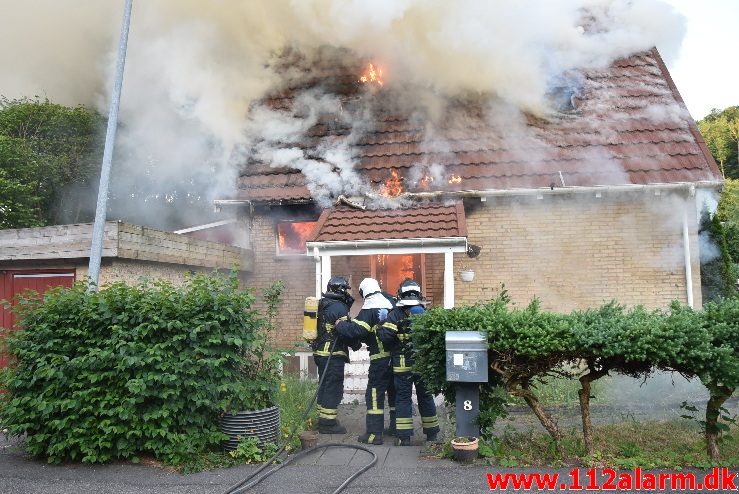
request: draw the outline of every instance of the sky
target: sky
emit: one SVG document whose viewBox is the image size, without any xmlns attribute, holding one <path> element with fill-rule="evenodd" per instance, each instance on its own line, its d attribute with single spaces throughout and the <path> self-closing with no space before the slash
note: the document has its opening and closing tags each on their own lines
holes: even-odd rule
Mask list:
<svg viewBox="0 0 739 494">
<path fill-rule="evenodd" d="M 713 108 L 723 109 L 727 107 L 739 105 L 739 25 L 739 0 L 665 0 L 687 17 L 687 32 L 677 59 L 668 63 L 668 67 L 677 87 L 694 119 L 699 120 L 706 116 Z"/>
</svg>

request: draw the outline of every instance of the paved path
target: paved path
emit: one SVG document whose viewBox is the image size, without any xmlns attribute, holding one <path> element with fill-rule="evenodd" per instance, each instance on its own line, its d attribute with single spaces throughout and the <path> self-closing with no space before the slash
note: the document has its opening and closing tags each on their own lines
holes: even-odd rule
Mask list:
<svg viewBox="0 0 739 494">
<path fill-rule="evenodd" d="M 343 435 L 320 435 L 318 444 L 333 443 L 342 443 L 350 445 L 362 445 L 370 448 L 378 457 L 377 467 L 416 468 L 454 466 L 454 462 L 431 457 L 428 450 L 429 443 L 425 442 L 425 436 L 422 432 L 420 417 L 414 404 L 414 433 L 410 446 L 404 447 L 394 446 L 395 437 L 385 436 L 383 445 L 365 445 L 357 441 L 357 437 L 365 431 L 365 406 L 361 404 L 340 405 L 339 412 L 339 422 L 347 428 L 347 433 Z M 354 449 L 326 448 L 300 459 L 296 463 L 304 465 L 349 466 L 362 466 L 372 459 L 370 455 L 363 451 Z M 439 406 L 439 413 L 442 431 L 439 437 L 440 441 L 448 437 L 450 427 L 446 418 L 444 406 Z M 385 424 L 389 420 L 386 413 Z"/>
<path fill-rule="evenodd" d="M 49 465 L 26 456 L 12 443 L 6 442 L 0 435 L 0 493 L 5 494 L 221 494 L 256 470 L 257 466 L 245 465 L 188 475 L 183 475 L 152 466 L 117 463 L 106 465 Z M 418 456 L 416 466 L 392 466 L 388 461 L 395 450 L 385 446 L 377 446 L 372 449 L 389 451 L 384 462 L 374 467 L 354 481 L 343 492 L 347 494 L 371 493 L 376 494 L 445 494 L 462 492 L 479 493 L 491 492 L 485 476 L 489 473 L 557 473 L 566 480 L 570 469 L 507 469 L 479 465 L 465 466 L 438 460 L 426 460 Z M 288 466 L 247 492 L 255 494 L 315 494 L 331 492 L 358 468 L 352 466 L 315 464 Z M 509 489 L 501 492 L 519 493 L 524 491 Z M 564 492 L 557 489 L 548 492 Z M 580 478 L 586 478 L 584 471 Z"/>
<path fill-rule="evenodd" d="M 152 465 L 136 465 L 122 462 L 105 465 L 84 465 L 78 464 L 50 465 L 25 455 L 16 441 L 9 441 L 0 433 L 0 494 L 221 494 L 256 470 L 257 466 L 245 465 L 188 475 L 184 475 Z M 369 446 L 378 456 L 378 463 L 348 486 L 344 492 L 348 494 L 371 493 L 445 494 L 460 492 L 491 492 L 485 475 L 489 473 L 558 473 L 562 479 L 568 479 L 570 468 L 556 469 L 510 469 L 480 465 L 465 466 L 449 461 L 427 456 L 423 435 L 416 433 L 411 447 L 396 447 L 388 438 L 383 446 Z M 358 450 L 333 448 L 307 456 L 299 464 L 287 466 L 248 492 L 258 494 L 314 494 L 332 492 L 349 476 L 370 460 L 370 455 Z M 339 442 L 346 444 L 358 444 L 356 438 L 364 429 L 364 406 L 343 405 L 338 416 L 350 431 L 346 435 L 321 437 L 320 443 Z M 451 434 L 441 413 L 442 435 L 446 440 Z M 523 492 L 510 489 L 502 492 Z M 585 478 L 585 472 L 581 470 L 581 478 Z M 415 429 L 420 433 L 420 422 Z"/>
</svg>

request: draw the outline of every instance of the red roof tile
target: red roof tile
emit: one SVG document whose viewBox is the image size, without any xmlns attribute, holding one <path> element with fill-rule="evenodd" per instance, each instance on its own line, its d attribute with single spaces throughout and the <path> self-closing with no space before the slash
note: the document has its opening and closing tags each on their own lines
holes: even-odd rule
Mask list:
<svg viewBox="0 0 739 494">
<path fill-rule="evenodd" d="M 337 241 L 453 237 L 463 237 L 467 235 L 464 209 L 461 202 L 449 205 L 434 203 L 421 204 L 412 208 L 373 210 L 364 210 L 346 206 L 339 206 L 324 210 L 310 241 Z"/>
<path fill-rule="evenodd" d="M 610 68 L 586 73 L 575 112 L 546 121 L 530 117 L 524 133 L 509 128 L 502 132 L 488 124 L 481 115 L 480 106 L 468 103 L 457 108 L 465 125 L 443 122 L 433 129 L 433 137 L 429 137 L 425 128 L 409 115 L 377 111 L 365 125 L 367 129 L 353 146 L 355 166 L 372 183 L 379 186 L 394 170 L 404 177 L 404 189 L 409 192 L 436 190 L 452 191 L 559 186 L 581 186 L 687 182 L 720 180 L 721 176 L 693 121 L 688 117 L 681 98 L 656 49 L 614 62 Z M 239 197 L 259 201 L 309 200 L 311 196 L 304 177 L 299 171 L 271 167 L 267 164 L 245 164 L 239 180 Z M 340 95 L 351 95 L 347 102 L 362 97 L 364 91 L 354 75 L 336 74 L 339 69 L 357 73 L 357 66 L 344 66 L 318 70 L 301 88 L 320 83 L 325 91 L 328 85 Z M 338 119 L 325 119 L 310 129 L 300 147 L 307 149 L 351 133 L 351 128 Z M 419 167 L 418 179 L 430 165 L 440 165 L 442 171 L 428 187 L 411 181 L 411 168 Z M 288 108 L 294 86 L 270 101 L 274 108 Z M 462 177 L 460 183 L 449 184 L 451 175 Z"/>
</svg>

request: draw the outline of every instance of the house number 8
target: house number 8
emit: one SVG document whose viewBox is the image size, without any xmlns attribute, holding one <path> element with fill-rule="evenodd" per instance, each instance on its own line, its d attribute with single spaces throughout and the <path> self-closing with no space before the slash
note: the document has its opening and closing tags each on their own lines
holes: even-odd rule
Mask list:
<svg viewBox="0 0 739 494">
<path fill-rule="evenodd" d="M 466 411 L 472 410 L 472 404 L 470 400 L 465 400 L 463 403 L 463 409 Z"/>
</svg>

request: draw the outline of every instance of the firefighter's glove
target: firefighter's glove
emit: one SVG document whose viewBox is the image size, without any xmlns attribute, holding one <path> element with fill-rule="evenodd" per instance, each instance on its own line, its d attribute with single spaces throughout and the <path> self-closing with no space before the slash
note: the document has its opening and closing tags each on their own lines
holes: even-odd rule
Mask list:
<svg viewBox="0 0 739 494">
<path fill-rule="evenodd" d="M 336 326 L 340 323 L 348 320 L 347 316 L 343 316 L 339 318 L 338 318 L 333 325 L 327 324 L 326 326 L 326 330 L 329 334 L 333 333 Z"/>
</svg>

